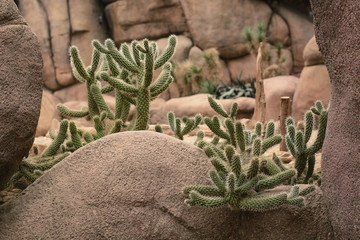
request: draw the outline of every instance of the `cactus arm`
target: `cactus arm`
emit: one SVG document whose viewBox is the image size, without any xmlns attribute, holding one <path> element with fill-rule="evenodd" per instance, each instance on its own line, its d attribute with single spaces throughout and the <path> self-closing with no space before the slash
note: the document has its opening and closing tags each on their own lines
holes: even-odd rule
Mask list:
<svg viewBox="0 0 360 240">
<path fill-rule="evenodd" d="M 296 152 L 294 144 L 289 135 L 286 135 L 285 140 L 286 140 L 286 144 L 288 148 L 289 149 L 291 154 L 296 158 L 297 156 L 297 152 Z"/>
<path fill-rule="evenodd" d="M 189 193 L 191 199 L 189 199 L 185 200 L 185 203 L 190 206 L 197 205 L 209 207 L 218 207 L 227 203 L 227 199 L 220 197 L 222 198 L 216 197 L 209 197 L 203 196 L 197 192 L 195 191 L 191 191 L 190 194 Z"/>
<path fill-rule="evenodd" d="M 189 194 L 189 193 L 194 190 L 202 195 L 216 197 L 223 197 L 225 196 L 224 192 L 216 188 L 209 186 L 187 186 L 182 189 L 184 194 Z"/>
<path fill-rule="evenodd" d="M 123 81 L 124 80 L 114 78 L 110 76 L 105 72 L 102 72 L 100 75 L 102 80 L 106 81 L 107 82 L 112 86 L 115 88 L 128 93 L 138 93 L 139 90 L 133 86 Z"/>
<path fill-rule="evenodd" d="M 237 112 L 238 108 L 238 104 L 237 102 L 233 102 L 231 106 L 230 113 L 230 118 L 234 118 Z"/>
<path fill-rule="evenodd" d="M 59 111 L 63 116 L 79 118 L 88 116 L 89 115 L 89 111 L 80 111 L 72 110 L 68 108 L 64 105 L 63 104 L 59 104 L 58 103 L 57 108 Z"/>
<path fill-rule="evenodd" d="M 283 164 L 281 160 L 279 159 L 275 153 L 273 153 L 273 158 L 272 158 L 274 162 L 281 170 L 282 171 L 288 170 L 287 169 Z"/>
<path fill-rule="evenodd" d="M 130 51 L 129 47 L 126 43 L 122 43 L 124 44 L 121 44 L 121 50 L 126 59 L 130 62 L 135 65 L 137 65 L 136 63 L 133 59 L 130 53 Z"/>
<path fill-rule="evenodd" d="M 230 137 L 229 134 L 220 129 L 220 126 L 218 118 L 215 116 L 214 116 L 212 121 L 209 117 L 205 117 L 204 120 L 205 124 L 209 127 L 212 132 L 213 132 L 221 138 L 226 139 L 224 140 L 230 141 Z"/>
<path fill-rule="evenodd" d="M 235 155 L 232 160 L 230 165 L 231 167 L 232 172 L 234 172 L 237 178 L 239 178 L 241 174 L 242 167 L 241 166 L 241 160 L 239 155 Z"/>
<path fill-rule="evenodd" d="M 304 184 L 307 184 L 310 178 L 311 177 L 312 177 L 314 171 L 315 161 L 315 155 L 310 155 L 308 158 L 308 168 L 307 173 L 304 180 Z"/>
<path fill-rule="evenodd" d="M 82 147 L 82 145 L 79 134 L 78 135 L 78 131 L 74 122 L 72 121 L 71 120 L 69 127 L 71 135 L 72 142 L 76 150 L 77 149 L 78 149 Z"/>
<path fill-rule="evenodd" d="M 104 136 L 103 129 L 103 125 L 101 121 L 99 116 L 94 116 L 93 118 L 95 125 L 95 129 L 97 133 L 97 137 L 96 138 L 98 139 L 103 137 Z"/>
<path fill-rule="evenodd" d="M 175 35 L 171 35 L 169 38 L 168 42 L 168 46 L 167 47 L 161 55 L 157 58 L 155 62 L 154 67 L 155 70 L 159 68 L 165 64 L 166 62 L 170 60 L 173 55 L 175 51 L 175 47 L 177 42 L 177 39 Z"/>
<path fill-rule="evenodd" d="M 60 124 L 59 132 L 57 136 L 52 143 L 44 152 L 42 155 L 42 157 L 52 156 L 55 155 L 61 144 L 65 141 L 66 137 L 66 133 L 68 128 L 68 120 L 62 120 Z"/>
<path fill-rule="evenodd" d="M 282 137 L 279 135 L 275 135 L 273 136 L 268 138 L 262 141 L 261 146 L 261 150 L 260 155 L 264 153 L 271 147 L 275 145 L 280 143 L 282 141 Z"/>
<path fill-rule="evenodd" d="M 278 195 L 269 197 L 257 198 L 249 198 L 239 201 L 237 207 L 243 210 L 248 211 L 252 211 L 259 212 L 273 209 L 278 207 L 282 205 L 286 202 L 287 196 L 286 194 L 280 194 Z"/>
<path fill-rule="evenodd" d="M 310 193 L 315 190 L 315 186 L 313 185 L 309 185 L 309 186 L 305 188 L 301 191 L 300 191 L 299 195 L 302 196 L 304 196 Z"/>
<path fill-rule="evenodd" d="M 145 68 L 145 73 L 144 77 L 143 86 L 144 89 L 148 89 L 153 79 L 154 65 L 154 59 L 153 52 L 147 40 L 145 40 L 144 43 L 145 49 L 146 47 Z"/>
<path fill-rule="evenodd" d="M 235 129 L 234 124 L 231 119 L 229 119 L 229 118 L 225 120 L 225 125 L 230 138 L 230 144 L 234 146 L 235 148 L 236 146 L 235 133 Z"/>
<path fill-rule="evenodd" d="M 88 72 L 91 78 L 94 78 L 94 74 L 99 65 L 100 61 L 101 54 L 100 53 L 97 49 L 93 49 L 92 56 L 91 67 L 89 71 Z"/>
<path fill-rule="evenodd" d="M 305 126 L 304 140 L 305 144 L 308 142 L 311 136 L 313 128 L 314 119 L 313 115 L 311 111 L 307 111 L 305 114 L 304 118 Z"/>
<path fill-rule="evenodd" d="M 225 111 L 223 107 L 220 103 L 217 103 L 210 95 L 208 98 L 208 101 L 212 109 L 217 113 L 226 118 L 230 117 L 229 116 Z"/>
<path fill-rule="evenodd" d="M 225 166 L 225 164 L 217 158 L 215 157 L 214 156 L 211 160 L 211 162 L 214 167 L 219 173 L 222 172 L 226 174 L 229 172 Z"/>
<path fill-rule="evenodd" d="M 245 139 L 244 130 L 242 125 L 241 122 L 236 122 L 235 125 L 235 137 L 237 145 L 238 146 L 239 146 L 241 152 L 244 152 L 245 150 L 245 143 L 246 145 Z"/>
<path fill-rule="evenodd" d="M 86 70 L 82 61 L 79 55 L 79 52 L 77 47 L 73 46 L 71 48 L 70 46 L 70 51 L 71 61 L 72 65 L 73 65 L 77 72 L 83 79 L 88 80 L 90 79 L 90 77 Z"/>
<path fill-rule="evenodd" d="M 132 50 L 132 51 L 136 65 L 139 66 L 141 65 L 140 61 L 140 57 L 138 49 L 137 50 L 138 41 L 135 40 L 131 42 Z"/>
<path fill-rule="evenodd" d="M 226 187 L 224 182 L 223 182 L 215 171 L 210 171 L 210 177 L 212 181 L 219 190 L 223 192 L 226 192 Z"/>
<path fill-rule="evenodd" d="M 267 123 L 265 137 L 266 139 L 271 137 L 274 136 L 275 130 L 275 125 L 274 121 L 270 121 Z"/>
<path fill-rule="evenodd" d="M 84 138 L 87 143 L 93 142 L 94 140 L 94 138 L 91 133 L 87 132 L 84 133 Z"/>
<path fill-rule="evenodd" d="M 322 148 L 325 137 L 327 121 L 328 117 L 328 112 L 326 111 L 322 111 L 320 117 L 320 123 L 318 133 L 315 141 L 312 146 L 311 146 L 306 150 L 306 154 L 309 155 L 313 155 Z"/>
<path fill-rule="evenodd" d="M 156 89 L 152 92 L 151 93 L 151 100 L 153 100 L 168 88 L 170 84 L 174 81 L 174 78 L 170 76 L 165 84 L 161 85 L 158 89 Z"/>
<path fill-rule="evenodd" d="M 97 105 L 101 111 L 105 111 L 107 113 L 107 117 L 112 120 L 115 118 L 113 114 L 108 107 L 102 96 L 101 91 L 98 86 L 95 85 L 95 84 L 90 87 L 94 99 Z"/>
<path fill-rule="evenodd" d="M 256 192 L 257 191 L 261 191 L 266 189 L 270 189 L 275 187 L 287 180 L 288 180 L 293 177 L 296 173 L 296 170 L 292 169 L 289 169 L 291 170 L 284 171 L 275 175 L 259 181 L 255 187 Z"/>
<path fill-rule="evenodd" d="M 247 174 L 247 178 L 250 179 L 254 178 L 258 173 L 259 169 L 259 160 L 258 158 L 254 158 L 251 160 L 250 167 L 248 169 Z"/>
<path fill-rule="evenodd" d="M 255 156 L 260 156 L 261 154 L 261 140 L 258 138 L 256 138 L 253 143 L 252 150 L 252 155 Z"/>
<path fill-rule="evenodd" d="M 290 193 L 288 195 L 288 199 L 295 198 L 299 196 L 299 186 L 293 186 L 293 188 L 292 188 Z"/>
<path fill-rule="evenodd" d="M 259 122 L 257 122 L 255 126 L 255 134 L 257 137 L 261 137 L 262 133 L 262 124 Z"/>
<path fill-rule="evenodd" d="M 245 183 L 239 186 L 235 189 L 235 193 L 241 194 L 241 195 L 245 194 L 249 191 L 254 188 L 259 180 L 259 178 L 257 177 L 255 177 Z"/>
<path fill-rule="evenodd" d="M 167 83 L 170 76 L 171 70 L 171 65 L 170 63 L 166 63 L 163 68 L 160 74 L 156 80 L 151 84 L 150 88 L 150 92 L 152 93 L 158 90 L 162 86 Z"/>
<path fill-rule="evenodd" d="M 104 94 L 109 93 L 114 90 L 114 87 L 110 85 L 108 85 L 106 86 L 101 89 L 101 93 Z"/>
<path fill-rule="evenodd" d="M 263 159 L 260 164 L 260 170 L 266 174 L 269 175 L 275 175 L 281 172 L 281 169 L 272 161 L 267 159 Z"/>
<path fill-rule="evenodd" d="M 110 131 L 109 134 L 117 133 L 121 131 L 121 128 L 123 123 L 121 119 L 116 119 L 113 127 Z"/>
</svg>

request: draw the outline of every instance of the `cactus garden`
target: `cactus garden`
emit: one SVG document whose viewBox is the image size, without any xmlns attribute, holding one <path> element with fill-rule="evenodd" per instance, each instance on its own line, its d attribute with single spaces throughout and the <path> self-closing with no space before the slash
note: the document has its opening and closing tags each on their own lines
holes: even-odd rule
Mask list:
<svg viewBox="0 0 360 240">
<path fill-rule="evenodd" d="M 349 58 L 347 43 L 337 40 L 341 31 L 334 30 L 333 40 L 337 47 L 327 44 L 331 29 L 325 19 L 333 20 L 335 15 L 340 19 L 337 27 L 345 29 L 343 15 L 351 5 L 322 8 L 319 0 L 298 2 L 294 1 L 243 0 L 236 2 L 180 0 L 172 1 L 91 1 L 82 4 L 76 1 L 6 0 L 0 4 L 0 26 L 5 37 L 0 39 L 0 51 L 4 57 L 0 61 L 2 119 L 0 139 L 7 148 L 0 150 L 0 239 L 360 239 L 358 180 L 359 176 L 357 137 L 358 122 L 347 113 L 359 113 L 357 92 L 359 84 L 352 73 L 358 67 L 353 60 L 346 73 L 334 56 L 334 50 L 342 60 Z M 358 46 L 353 35 L 344 37 Z M 350 84 L 337 73 L 342 73 L 352 80 Z M 228 14 L 235 11 L 241 15 Z"/>
</svg>

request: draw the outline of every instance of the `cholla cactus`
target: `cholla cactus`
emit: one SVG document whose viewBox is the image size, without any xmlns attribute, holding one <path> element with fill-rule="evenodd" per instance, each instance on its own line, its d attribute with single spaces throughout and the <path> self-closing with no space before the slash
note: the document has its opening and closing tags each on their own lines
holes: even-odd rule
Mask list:
<svg viewBox="0 0 360 240">
<path fill-rule="evenodd" d="M 232 146 L 228 145 L 223 152 L 224 159 L 215 156 L 210 160 L 216 170 L 210 171 L 210 177 L 214 186 L 188 186 L 183 188 L 183 192 L 189 195 L 189 199 L 185 200 L 185 203 L 191 206 L 197 205 L 209 207 L 216 207 L 228 204 L 229 208 L 249 211 L 264 211 L 273 209 L 285 204 L 302 206 L 304 200 L 297 189 L 291 191 L 289 195 L 284 193 L 273 196 L 263 197 L 256 197 L 256 193 L 264 190 L 273 188 L 287 181 L 297 174 L 294 169 L 280 171 L 271 176 L 258 173 L 259 164 L 259 160 L 254 158 L 250 167 L 246 172 L 242 167 L 240 155 L 236 154 L 235 150 Z M 300 193 L 304 194 L 311 192 L 312 188 Z"/>
<path fill-rule="evenodd" d="M 172 66 L 169 61 L 175 52 L 176 41 L 176 37 L 173 35 L 169 37 L 168 45 L 165 51 L 158 57 L 157 44 L 151 43 L 146 39 L 144 41 L 144 47 L 140 46 L 137 41 L 132 41 L 131 45 L 132 49 L 132 55 L 130 52 L 129 46 L 125 43 L 121 45 L 120 50 L 117 50 L 113 41 L 109 39 L 105 41 L 105 46 L 101 44 L 97 41 L 93 41 L 93 46 L 99 51 L 106 55 L 107 59 L 111 59 L 109 66 L 112 72 L 120 73 L 120 75 L 115 75 L 111 76 L 107 71 L 101 71 L 99 77 L 103 80 L 109 83 L 112 87 L 116 89 L 118 94 L 122 98 L 119 102 L 124 99 L 136 106 L 136 121 L 135 130 L 144 130 L 148 128 L 149 110 L 149 104 L 166 89 L 173 80 L 171 73 Z M 153 77 L 154 71 L 163 66 L 162 71 L 158 78 L 153 82 Z"/>
<path fill-rule="evenodd" d="M 195 119 L 191 119 L 187 117 L 183 117 L 182 121 L 184 122 L 184 127 L 182 127 L 181 120 L 180 118 L 176 117 L 175 116 L 174 112 L 169 112 L 168 115 L 168 121 L 171 129 L 174 133 L 174 136 L 182 141 L 184 136 L 194 130 L 200 123 L 202 119 L 202 115 L 198 114 L 193 118 Z M 156 126 L 156 130 L 157 132 L 161 132 L 163 131 L 158 128 L 161 126 Z"/>
<path fill-rule="evenodd" d="M 263 128 L 261 123 L 257 123 L 255 129 L 255 133 L 252 134 L 249 130 L 246 130 L 244 125 L 240 122 L 235 120 L 235 115 L 237 111 L 238 106 L 236 102 L 233 103 L 229 114 L 224 109 L 221 104 L 218 103 L 211 97 L 208 98 L 209 103 L 213 110 L 223 117 L 225 118 L 223 126 L 221 126 L 218 116 L 214 116 L 213 118 L 205 117 L 204 120 L 205 123 L 210 129 L 213 132 L 220 138 L 224 140 L 223 145 L 230 144 L 241 153 L 251 153 L 255 156 L 259 156 L 265 152 L 269 148 L 281 142 L 282 139 L 280 135 L 274 135 L 275 131 L 275 125 L 273 121 L 269 121 L 266 128 L 266 132 L 264 137 L 262 137 L 262 128 Z"/>
<path fill-rule="evenodd" d="M 313 177 L 314 168 L 315 164 L 315 153 L 319 151 L 322 147 L 324 141 L 325 135 L 328 116 L 328 111 L 325 109 L 320 101 L 316 101 L 315 106 L 311 110 L 306 112 L 304 118 L 304 126 L 299 128 L 295 128 L 294 121 L 291 117 L 286 120 L 287 133 L 285 137 L 287 146 L 291 153 L 295 159 L 295 167 L 298 172 L 298 177 L 299 179 L 306 168 L 307 168 L 306 176 L 303 181 L 304 183 L 308 183 L 310 178 Z M 320 115 L 319 124 L 319 130 L 315 142 L 310 146 L 306 146 L 312 134 L 314 121 L 314 115 L 312 114 Z"/>
</svg>

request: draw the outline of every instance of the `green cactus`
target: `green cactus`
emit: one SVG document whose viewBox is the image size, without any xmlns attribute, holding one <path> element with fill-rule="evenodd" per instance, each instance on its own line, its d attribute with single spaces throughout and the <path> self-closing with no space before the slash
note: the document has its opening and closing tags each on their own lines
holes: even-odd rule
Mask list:
<svg viewBox="0 0 360 240">
<path fill-rule="evenodd" d="M 319 151 L 322 147 L 325 137 L 326 128 L 328 115 L 328 111 L 325 109 L 320 101 L 316 101 L 315 106 L 311 110 L 306 112 L 304 118 L 303 127 L 299 127 L 295 128 L 294 121 L 291 117 L 286 120 L 287 132 L 285 138 L 287 146 L 290 152 L 295 158 L 295 167 L 298 172 L 298 182 L 301 181 L 304 183 L 308 183 L 313 174 L 315 162 L 315 153 Z M 319 130 L 315 141 L 310 147 L 307 144 L 312 134 L 314 122 L 314 114 L 320 115 L 319 126 Z M 302 179 L 302 174 L 306 172 L 306 176 Z"/>
<path fill-rule="evenodd" d="M 182 120 L 184 124 L 182 128 L 181 119 L 176 117 L 175 116 L 174 112 L 168 112 L 168 121 L 171 129 L 174 133 L 175 137 L 181 140 L 183 140 L 184 136 L 192 131 L 201 123 L 202 117 L 200 114 L 198 114 L 193 118 L 195 119 L 191 119 L 187 117 L 183 117 Z M 162 132 L 162 128 L 160 131 L 161 126 L 155 126 L 157 127 L 156 131 L 158 132 Z"/>
<path fill-rule="evenodd" d="M 259 173 L 259 158 L 254 158 L 245 175 L 246 170 L 242 168 L 241 157 L 237 154 L 233 146 L 227 145 L 222 154 L 226 159 L 219 158 L 214 150 L 211 162 L 216 171 L 210 171 L 210 177 L 214 186 L 201 186 L 191 185 L 183 188 L 183 193 L 188 194 L 190 198 L 185 200 L 185 203 L 191 206 L 197 205 L 209 207 L 218 207 L 223 205 L 227 205 L 232 209 L 237 209 L 247 211 L 264 211 L 277 208 L 284 204 L 300 206 L 303 204 L 303 197 L 299 195 L 299 190 L 293 189 L 289 195 L 283 193 L 275 196 L 262 197 L 258 197 L 252 192 L 260 192 L 264 190 L 273 188 L 289 180 L 296 175 L 296 170 L 292 169 L 283 171 L 279 170 L 279 172 L 271 176 L 265 175 Z M 304 194 L 308 192 L 304 191 Z M 207 149 L 212 149 L 208 147 Z"/>
<path fill-rule="evenodd" d="M 117 50 L 114 43 L 109 39 L 105 41 L 105 45 L 100 44 L 97 40 L 93 41 L 93 46 L 99 51 L 107 56 L 110 56 L 123 70 L 124 74 L 120 74 L 120 76 L 112 76 L 107 72 L 103 71 L 99 75 L 101 79 L 107 82 L 118 91 L 119 98 L 119 102 L 121 101 L 120 96 L 128 102 L 136 104 L 136 116 L 135 130 L 145 130 L 148 126 L 150 100 L 151 102 L 153 100 L 165 90 L 173 80 L 171 76 L 171 71 L 172 67 L 169 61 L 175 52 L 176 41 L 176 37 L 173 35 L 169 37 L 168 45 L 164 52 L 159 56 L 157 56 L 157 47 L 155 43 L 150 43 L 146 38 L 144 41 L 144 47 L 140 46 L 136 40 L 131 43 L 132 49 L 132 54 L 130 53 L 130 49 L 125 43 L 121 45 L 120 51 Z M 154 71 L 163 66 L 162 72 L 154 82 L 153 77 Z M 135 80 L 133 84 L 125 76 L 131 74 Z M 115 115 L 118 117 L 122 114 L 119 113 Z M 144 54 L 144 59 L 140 57 Z M 106 111 L 106 109 L 101 109 Z"/>
</svg>

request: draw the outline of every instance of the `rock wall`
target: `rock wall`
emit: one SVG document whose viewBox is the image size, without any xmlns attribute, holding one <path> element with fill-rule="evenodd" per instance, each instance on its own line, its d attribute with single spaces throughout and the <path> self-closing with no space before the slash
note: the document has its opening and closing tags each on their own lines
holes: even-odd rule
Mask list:
<svg viewBox="0 0 360 240">
<path fill-rule="evenodd" d="M 255 58 L 249 55 L 248 45 L 243 38 L 243 28 L 248 27 L 253 27 L 259 22 L 263 22 L 267 29 L 267 38 L 269 43 L 273 45 L 279 42 L 285 46 L 283 50 L 290 73 L 299 73 L 303 66 L 302 51 L 306 43 L 314 34 L 311 20 L 304 13 L 297 13 L 283 5 L 269 5 L 266 1 L 256 0 L 232 0 L 228 1 L 216 0 L 212 1 L 202 0 L 117 0 L 105 0 L 101 1 L 93 0 L 19 0 L 18 4 L 21 12 L 39 39 L 41 44 L 44 63 L 43 77 L 46 88 L 54 91 L 76 83 L 71 73 L 68 51 L 70 45 L 78 46 L 85 63 L 89 64 L 92 49 L 90 45 L 93 38 L 102 41 L 109 36 L 119 45 L 130 40 L 148 38 L 155 41 L 171 34 L 183 35 L 191 40 L 191 45 L 204 50 L 215 47 L 219 52 L 221 58 L 229 69 L 232 80 L 239 78 L 243 80 L 255 77 L 255 71 L 251 71 L 255 65 Z M 190 57 L 187 53 L 184 58 Z"/>
</svg>

